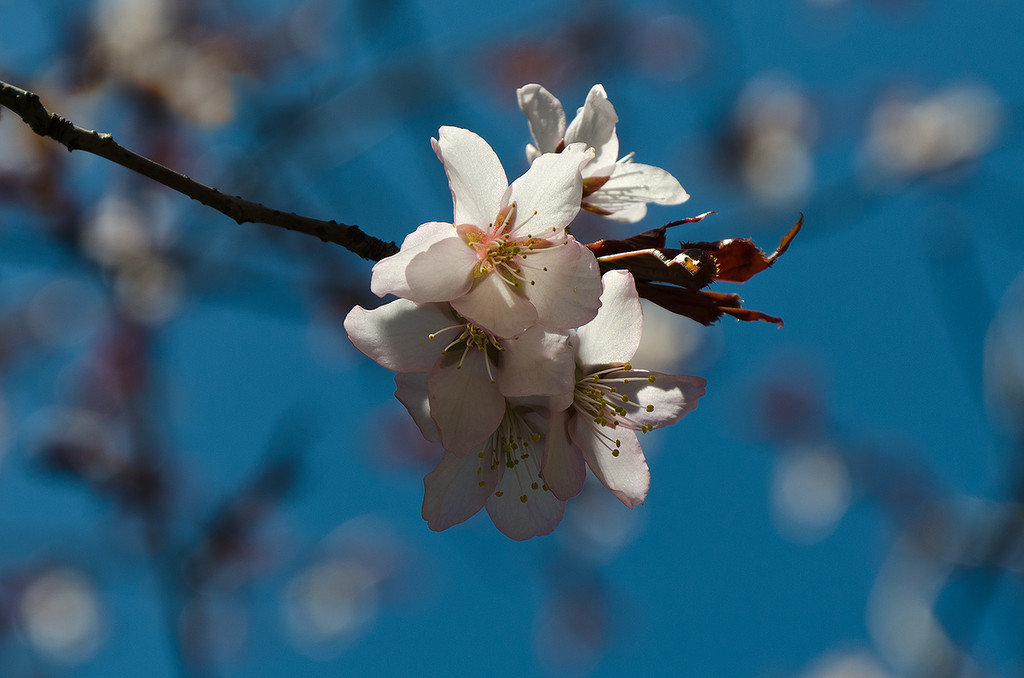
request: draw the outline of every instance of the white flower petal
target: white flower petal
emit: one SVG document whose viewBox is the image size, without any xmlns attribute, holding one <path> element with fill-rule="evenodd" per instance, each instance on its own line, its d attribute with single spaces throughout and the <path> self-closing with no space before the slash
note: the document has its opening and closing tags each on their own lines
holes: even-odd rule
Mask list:
<svg viewBox="0 0 1024 678">
<path fill-rule="evenodd" d="M 615 132 L 615 128 L 618 118 L 602 86 L 598 84 L 592 87 L 583 106 L 578 110 L 577 115 L 569 125 L 565 133 L 565 143 L 583 142 L 589 147 L 595 149 L 596 157 L 586 169 L 585 176 L 606 176 L 618 158 L 619 145 Z"/>
<path fill-rule="evenodd" d="M 560 329 L 574 328 L 591 321 L 596 315 L 600 305 L 601 281 L 596 257 L 588 249 L 570 237 L 563 245 L 545 249 L 534 250 L 522 258 L 520 266 L 525 282 L 523 288 L 531 304 L 536 308 L 537 322 L 549 328 Z"/>
<path fill-rule="evenodd" d="M 648 467 L 636 434 L 631 430 L 622 427 L 612 428 L 599 425 L 592 420 L 578 413 L 573 416 L 570 426 L 570 437 L 582 452 L 587 464 L 601 482 L 626 506 L 632 508 L 644 502 L 650 485 L 650 476 Z"/>
<path fill-rule="evenodd" d="M 462 240 L 453 228 L 453 235 L 437 241 L 433 243 L 410 260 L 405 272 L 408 289 L 402 296 L 421 303 L 450 301 L 466 294 L 470 289 L 473 283 L 474 270 L 479 261 L 476 251 Z"/>
<path fill-rule="evenodd" d="M 373 266 L 371 276 L 371 291 L 382 297 L 388 294 L 405 297 L 410 291 L 406 276 L 406 270 L 411 260 L 437 242 L 447 238 L 459 237 L 452 223 L 429 222 L 423 224 L 405 238 L 399 252 L 381 260 Z"/>
<path fill-rule="evenodd" d="M 528 164 L 532 164 L 536 158 L 543 154 L 531 144 L 527 144 L 526 149 L 526 156 Z"/>
<path fill-rule="evenodd" d="M 505 397 L 542 395 L 548 396 L 572 393 L 575 385 L 575 365 L 574 354 L 566 332 L 552 332 L 538 326 L 534 326 L 515 338 L 503 340 L 497 376 L 498 386 Z"/>
<path fill-rule="evenodd" d="M 564 229 L 577 215 L 582 197 L 582 180 L 580 169 L 592 156 L 593 152 L 580 145 L 573 145 L 558 153 L 545 154 L 536 159 L 526 173 L 512 183 L 508 202 L 516 204 L 517 216 L 511 234 L 516 240 L 529 237 L 555 240 L 564 238 Z"/>
<path fill-rule="evenodd" d="M 435 469 L 424 477 L 424 497 L 421 514 L 431 530 L 440 531 L 462 522 L 476 514 L 495 490 L 504 470 L 503 466 L 491 463 L 489 455 L 482 457 L 475 453 L 460 457 L 446 452 Z"/>
<path fill-rule="evenodd" d="M 540 85 L 536 84 L 529 84 L 517 89 L 517 97 L 520 108 L 527 116 L 531 134 L 540 153 L 554 153 L 557 147 L 564 137 L 566 130 L 566 117 L 561 103 L 550 92 Z M 527 151 L 529 159 L 529 146 Z"/>
<path fill-rule="evenodd" d="M 533 305 L 523 296 L 510 286 L 497 273 L 489 273 L 478 280 L 472 289 L 465 295 L 452 301 L 453 308 L 461 315 L 480 327 L 499 337 L 511 337 L 520 334 L 536 322 L 537 312 Z"/>
<path fill-rule="evenodd" d="M 582 491 L 586 475 L 586 466 L 580 452 L 572 443 L 569 437 L 568 429 L 570 410 L 551 413 L 547 432 L 540 474 L 551 491 L 557 499 L 568 500 Z"/>
<path fill-rule="evenodd" d="M 616 391 L 620 396 L 624 396 L 634 405 L 627 408 L 629 419 L 650 429 L 664 427 L 675 423 L 687 414 L 695 409 L 699 398 L 705 394 L 706 380 L 696 376 L 673 375 L 641 370 L 632 370 L 612 373 L 604 376 L 604 380 L 621 378 L 622 382 L 616 385 Z"/>
<path fill-rule="evenodd" d="M 546 406 L 537 405 L 538 410 L 542 408 L 549 412 L 560 412 L 565 410 L 571 406 L 574 401 L 575 395 L 575 389 L 571 392 L 553 396 L 546 398 Z"/>
<path fill-rule="evenodd" d="M 344 325 L 350 340 L 356 348 L 385 368 L 397 372 L 429 372 L 439 358 L 444 347 L 443 338 L 430 339 L 429 334 L 454 324 L 454 319 L 442 311 L 440 306 L 432 304 L 422 305 L 400 298 L 372 310 L 366 310 L 359 306 L 354 307 L 345 318 Z"/>
<path fill-rule="evenodd" d="M 461 456 L 480 445 L 496 430 L 504 414 L 505 402 L 489 372 L 485 352 L 471 347 L 465 354 L 457 353 L 444 355 L 428 377 L 428 397 L 431 417 L 437 425 L 443 447 L 450 453 Z"/>
<path fill-rule="evenodd" d="M 404 405 L 425 438 L 431 442 L 440 443 L 440 437 L 435 423 L 430 417 L 427 390 L 427 383 L 428 375 L 424 373 L 400 373 L 395 375 L 396 388 L 395 397 Z"/>
<path fill-rule="evenodd" d="M 445 126 L 440 128 L 437 140 L 431 140 L 435 152 L 444 166 L 453 197 L 454 209 L 454 224 L 472 224 L 482 228 L 494 219 L 499 209 L 501 200 L 508 185 L 506 175 L 498 158 L 487 142 L 471 131 L 455 127 Z"/>
<path fill-rule="evenodd" d="M 612 270 L 602 277 L 603 291 L 600 298 L 601 305 L 596 317 L 592 321 L 576 330 L 579 341 L 576 356 L 577 362 L 587 371 L 587 367 L 627 362 L 632 358 L 640 343 L 643 323 L 641 306 L 632 275 L 628 271 Z"/>
<path fill-rule="evenodd" d="M 621 223 L 635 223 L 640 221 L 646 216 L 648 209 L 646 203 L 635 203 L 616 207 L 614 210 L 603 207 L 595 206 L 592 200 L 593 197 L 600 194 L 600 190 L 593 194 L 584 200 L 584 204 L 596 207 L 598 211 L 604 218 Z"/>
<path fill-rule="evenodd" d="M 565 502 L 554 496 L 539 475 L 540 454 L 534 444 L 520 449 L 521 454 L 512 463 L 512 467 L 506 466 L 496 491 L 487 498 L 485 507 L 496 527 L 508 537 L 520 541 L 536 536 L 549 534 L 561 522 L 565 509 Z M 530 456 L 522 458 L 522 453 Z"/>
<path fill-rule="evenodd" d="M 614 220 L 634 222 L 645 216 L 646 210 L 637 208 L 647 203 L 666 205 L 680 204 L 690 197 L 674 177 L 663 169 L 643 164 L 626 161 L 617 163 L 608 181 L 598 190 L 586 198 L 585 203 L 614 213 L 608 217 Z"/>
</svg>

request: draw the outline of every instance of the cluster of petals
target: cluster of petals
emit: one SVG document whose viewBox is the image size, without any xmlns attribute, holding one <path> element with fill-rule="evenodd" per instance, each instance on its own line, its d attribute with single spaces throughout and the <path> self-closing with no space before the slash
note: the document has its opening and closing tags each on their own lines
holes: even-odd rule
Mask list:
<svg viewBox="0 0 1024 678">
<path fill-rule="evenodd" d="M 566 233 L 566 228 L 579 212 L 582 181 L 580 170 L 594 155 L 584 144 L 569 145 L 561 152 L 534 163 L 524 175 L 509 185 L 500 161 L 487 143 L 472 131 L 444 126 L 432 144 L 447 173 L 454 203 L 454 223 L 428 222 L 405 238 L 399 253 L 378 262 L 372 270 L 371 290 L 379 296 L 391 294 L 419 303 L 448 302 L 459 315 L 500 337 L 514 337 L 536 324 L 555 329 L 575 328 L 587 322 L 595 316 L 601 287 L 597 261 L 588 249 Z"/>
<path fill-rule="evenodd" d="M 569 334 L 574 356 L 574 377 L 572 390 L 549 397 L 546 403 L 531 402 L 527 399 L 508 399 L 502 424 L 484 444 L 466 456 L 447 451 L 438 466 L 426 476 L 423 515 L 431 529 L 442 530 L 467 519 L 484 507 L 497 527 L 510 538 L 521 540 L 551 532 L 561 521 L 567 501 L 581 492 L 588 468 L 628 508 L 642 504 L 650 486 L 649 470 L 637 434 L 674 423 L 694 409 L 705 390 L 705 379 L 634 369 L 629 362 L 639 345 L 642 323 L 640 304 L 630 273 L 621 271 L 605 273 L 601 308 L 594 320 Z"/>
<path fill-rule="evenodd" d="M 619 144 L 616 132 L 618 117 L 602 85 L 594 84 L 576 117 L 567 125 L 562 103 L 547 90 L 539 84 L 529 84 L 517 89 L 518 104 L 526 115 L 534 142 L 526 147 L 527 158 L 532 164 L 549 155 L 560 153 L 574 144 L 582 143 L 595 152 L 594 158 L 583 169 L 583 208 L 620 222 L 637 222 L 647 214 L 647 203 L 666 205 L 680 204 L 690 197 L 673 176 L 661 168 L 634 162 L 632 152 L 619 159 Z"/>
<path fill-rule="evenodd" d="M 567 331 L 552 331 L 536 325 L 513 339 L 500 338 L 459 317 L 449 304 L 434 303 L 422 304 L 399 298 L 371 311 L 356 305 L 345 319 L 345 328 L 355 347 L 382 366 L 407 377 L 398 381 L 397 398 L 408 407 L 427 439 L 440 441 L 445 449 L 461 456 L 485 441 L 498 426 L 505 414 L 506 398 L 560 395 L 572 388 L 574 369 L 572 352 Z M 426 396 L 426 404 L 415 405 L 418 386 Z M 429 418 L 419 415 L 429 409 Z M 408 375 L 422 375 L 414 380 Z"/>
<path fill-rule="evenodd" d="M 563 118 L 556 152 L 537 152 L 527 172 L 510 184 L 499 160 L 485 140 L 468 130 L 443 126 L 432 145 L 447 174 L 454 204 L 453 222 L 428 222 L 406 237 L 399 252 L 374 265 L 370 289 L 379 296 L 398 297 L 374 309 L 352 308 L 344 323 L 354 347 L 396 374 L 397 395 L 427 439 L 439 443 L 444 451 L 438 466 L 426 476 L 422 515 L 431 529 L 444 530 L 485 509 L 500 531 L 518 541 L 551 532 L 560 523 L 568 500 L 580 492 L 588 469 L 629 508 L 643 502 L 651 480 L 637 434 L 672 423 L 693 409 L 704 390 L 703 379 L 635 370 L 629 363 L 639 343 L 642 325 L 639 301 L 631 273 L 613 270 L 601 277 L 595 255 L 565 230 L 582 207 L 599 193 L 586 191 L 588 178 L 607 172 L 603 191 L 629 162 L 595 165 L 616 152 L 614 111 L 589 102 L 567 132 Z M 647 199 L 683 201 L 685 194 L 672 177 L 678 192 L 646 193 Z M 662 177 L 663 171 L 638 165 L 641 175 Z M 611 119 L 610 138 L 593 128 Z M 637 214 L 637 203 L 623 207 L 622 215 Z M 611 190 L 601 204 L 611 205 Z"/>
</svg>

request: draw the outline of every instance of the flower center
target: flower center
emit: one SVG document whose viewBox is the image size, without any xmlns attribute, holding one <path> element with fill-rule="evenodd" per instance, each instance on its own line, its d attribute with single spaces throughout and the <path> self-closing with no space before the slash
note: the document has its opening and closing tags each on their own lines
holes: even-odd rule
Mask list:
<svg viewBox="0 0 1024 678">
<path fill-rule="evenodd" d="M 487 371 L 492 383 L 495 382 L 492 369 L 492 362 L 497 358 L 497 353 L 504 350 L 500 338 L 496 337 L 473 323 L 463 322 L 444 327 L 428 334 L 428 339 L 433 340 L 440 334 L 451 331 L 459 331 L 459 334 L 442 349 L 442 354 L 455 352 L 461 349 L 462 353 L 457 368 L 460 369 L 469 351 L 473 349 L 484 352 Z M 464 319 L 456 314 L 459 320 Z"/>
<path fill-rule="evenodd" d="M 527 503 L 532 493 L 540 491 L 549 491 L 539 476 L 540 453 L 537 446 L 542 438 L 541 434 L 519 414 L 511 408 L 506 407 L 506 413 L 497 429 L 483 446 L 477 455 L 480 461 L 477 474 L 482 476 L 484 464 L 493 472 L 501 465 L 505 467 L 503 473 L 506 490 L 511 486 L 516 487 L 519 493 L 519 500 L 523 503 Z M 508 474 L 514 474 L 514 486 L 509 484 Z M 496 490 L 494 495 L 500 498 L 504 495 L 504 490 Z M 486 485 L 487 481 L 481 479 L 478 483 L 481 487 Z"/>
<path fill-rule="evenodd" d="M 517 210 L 516 203 L 512 203 L 499 210 L 493 223 L 484 231 L 472 226 L 461 226 L 460 231 L 465 242 L 476 250 L 480 260 L 474 274 L 478 277 L 491 273 L 496 273 L 510 286 L 516 288 L 521 286 L 526 280 L 522 274 L 521 261 L 527 257 L 532 250 L 553 246 L 549 240 L 533 237 L 532 233 L 519 237 L 512 236 L 511 230 L 516 224 Z M 536 214 L 536 211 L 518 225 L 521 230 Z"/>
<path fill-rule="evenodd" d="M 621 386 L 645 377 L 628 376 L 622 373 L 633 369 L 628 362 L 611 366 L 580 378 L 575 385 L 573 407 L 581 414 L 592 420 L 599 426 L 614 429 L 620 426 L 630 429 L 645 432 L 652 430 L 652 425 L 640 423 L 630 415 L 630 410 L 635 412 L 641 409 L 641 404 L 618 390 Z M 620 443 L 598 429 L 602 437 L 614 443 L 615 448 L 619 448 Z M 653 405 L 647 405 L 642 408 L 647 412 L 653 411 Z M 650 375 L 645 378 L 652 383 L 655 379 L 654 375 Z M 617 451 L 613 449 L 613 455 L 617 455 Z"/>
</svg>

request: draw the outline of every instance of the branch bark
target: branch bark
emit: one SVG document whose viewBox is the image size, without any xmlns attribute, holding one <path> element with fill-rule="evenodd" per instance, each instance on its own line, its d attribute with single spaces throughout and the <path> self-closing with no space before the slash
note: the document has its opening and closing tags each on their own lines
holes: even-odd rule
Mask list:
<svg viewBox="0 0 1024 678">
<path fill-rule="evenodd" d="M 53 139 L 66 147 L 69 151 L 82 150 L 99 156 L 149 178 L 197 201 L 227 216 L 240 224 L 248 222 L 266 224 L 304 233 L 341 246 L 367 260 L 376 261 L 399 251 L 394 242 L 386 242 L 364 232 L 357 226 L 332 221 L 325 221 L 278 210 L 235 196 L 228 195 L 159 164 L 116 143 L 111 134 L 84 129 L 45 108 L 37 95 L 0 80 L 0 104 L 17 114 L 36 134 Z"/>
</svg>

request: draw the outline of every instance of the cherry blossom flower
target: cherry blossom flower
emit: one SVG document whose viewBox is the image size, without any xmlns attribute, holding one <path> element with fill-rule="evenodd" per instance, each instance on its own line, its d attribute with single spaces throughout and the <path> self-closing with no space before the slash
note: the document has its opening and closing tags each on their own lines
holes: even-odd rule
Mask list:
<svg viewBox="0 0 1024 678">
<path fill-rule="evenodd" d="M 356 348 L 385 368 L 401 373 L 424 373 L 425 381 L 409 379 L 398 380 L 398 397 L 407 407 L 428 439 L 439 440 L 448 452 L 461 456 L 478 446 L 492 435 L 505 415 L 505 397 L 567 395 L 573 391 L 575 366 L 567 332 L 550 330 L 535 326 L 512 339 L 497 337 L 461 317 L 446 303 L 419 304 L 405 299 L 397 299 L 372 310 L 354 307 L 344 321 L 345 329 Z M 421 387 L 426 390 L 428 407 L 417 409 L 418 401 L 405 391 Z"/>
<path fill-rule="evenodd" d="M 449 302 L 458 314 L 497 337 L 515 337 L 536 323 L 551 329 L 571 329 L 591 320 L 597 312 L 601 278 L 593 254 L 565 232 L 566 227 L 579 211 L 582 192 L 581 167 L 593 158 L 594 153 L 582 144 L 569 145 L 561 153 L 537 160 L 524 175 L 509 185 L 499 160 L 485 140 L 468 130 L 443 126 L 432 144 L 447 173 L 454 203 L 454 223 L 428 222 L 405 238 L 400 252 L 377 263 L 372 270 L 371 289 L 379 296 L 391 294 L 419 303 Z"/>
<path fill-rule="evenodd" d="M 527 157 L 531 164 L 551 154 L 560 153 L 569 146 L 582 141 L 596 153 L 594 159 L 583 168 L 583 208 L 621 222 L 636 222 L 644 217 L 647 210 L 646 203 L 674 205 L 685 201 L 690 197 L 674 177 L 663 169 L 634 162 L 632 152 L 618 160 L 619 145 L 615 128 L 618 118 L 601 84 L 594 85 L 573 121 L 566 126 L 566 117 L 560 101 L 541 85 L 529 84 L 517 90 L 519 106 L 527 116 L 534 143 L 526 146 Z"/>
<path fill-rule="evenodd" d="M 577 330 L 576 360 L 578 377 L 571 399 L 552 398 L 552 410 L 541 468 L 541 476 L 556 498 L 566 500 L 581 492 L 588 465 L 598 479 L 630 509 L 644 502 L 650 484 L 650 474 L 636 431 L 645 432 L 675 423 L 696 407 L 698 398 L 705 394 L 706 381 L 698 377 L 665 374 L 634 369 L 629 362 L 639 346 L 642 326 L 642 313 L 631 273 L 617 270 L 605 273 L 601 308 L 595 320 Z"/>
<path fill-rule="evenodd" d="M 485 507 L 495 526 L 508 537 L 519 541 L 551 533 L 563 518 L 566 502 L 554 495 L 540 477 L 544 425 L 537 421 L 535 412 L 528 407 L 517 407 L 508 401 L 502 420 L 494 432 L 476 452 L 462 457 L 449 453 L 445 454 L 435 469 L 424 477 L 424 495 L 422 514 L 431 530 L 441 531 L 466 520 Z"/>
</svg>

